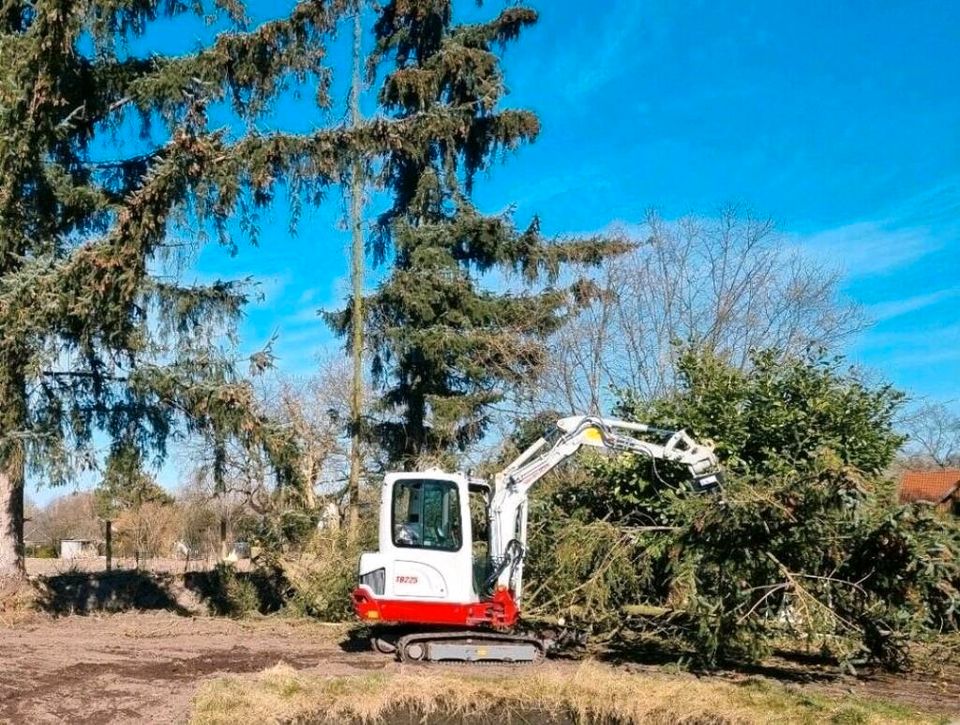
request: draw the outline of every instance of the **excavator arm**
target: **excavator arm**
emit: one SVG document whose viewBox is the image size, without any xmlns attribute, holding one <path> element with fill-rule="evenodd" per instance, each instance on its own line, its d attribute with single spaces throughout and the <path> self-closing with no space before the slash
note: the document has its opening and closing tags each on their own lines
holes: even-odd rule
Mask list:
<svg viewBox="0 0 960 725">
<path fill-rule="evenodd" d="M 494 570 L 488 581 L 489 586 L 509 588 L 518 604 L 521 596 L 523 561 L 526 546 L 529 491 L 544 475 L 586 446 L 622 453 L 632 453 L 649 457 L 654 461 L 669 461 L 686 467 L 690 474 L 690 483 L 695 492 L 711 491 L 722 484 L 722 473 L 712 446 L 694 441 L 684 430 L 671 431 L 642 424 L 590 416 L 574 416 L 559 420 L 557 424 L 560 434 L 552 443 L 545 437 L 539 439 L 494 477 L 495 488 L 490 507 L 490 545 Z M 658 443 L 638 436 L 660 439 Z"/>
</svg>

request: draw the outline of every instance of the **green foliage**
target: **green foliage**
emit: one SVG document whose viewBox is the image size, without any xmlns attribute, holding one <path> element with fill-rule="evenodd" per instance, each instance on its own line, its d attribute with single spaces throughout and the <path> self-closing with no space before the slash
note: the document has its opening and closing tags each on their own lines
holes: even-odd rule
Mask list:
<svg viewBox="0 0 960 725">
<path fill-rule="evenodd" d="M 670 397 L 643 402 L 626 390 L 616 413 L 667 428 L 684 428 L 697 438 L 712 440 L 727 469 L 763 476 L 806 465 L 829 452 L 839 457 L 839 462 L 870 474 L 880 473 L 891 461 L 905 439 L 893 429 L 893 416 L 905 400 L 903 394 L 886 385 L 870 388 L 854 370 L 844 371 L 841 358 L 811 357 L 786 359 L 776 350 L 754 351 L 748 369 L 740 370 L 709 353 L 687 349 L 678 362 L 679 390 Z"/>
<path fill-rule="evenodd" d="M 559 544 L 543 552 L 542 577 L 559 596 L 554 603 L 576 610 L 587 623 L 611 622 L 627 605 L 640 604 L 659 615 L 635 620 L 637 630 L 676 638 L 703 663 L 760 658 L 778 635 L 800 637 L 850 664 L 869 658 L 894 668 L 907 665 L 907 643 L 926 632 L 957 629 L 960 590 L 960 526 L 919 506 L 892 505 L 883 472 L 903 439 L 893 431 L 893 417 L 903 396 L 887 387 L 870 387 L 836 360 L 804 359 L 783 360 L 770 351 L 755 353 L 753 366 L 738 372 L 710 354 L 688 351 L 682 358 L 679 390 L 666 399 L 642 402 L 626 395 L 618 414 L 665 427 L 687 427 L 698 439 L 713 438 L 727 468 L 727 483 L 717 496 L 694 496 L 683 487 L 678 474 L 641 458 L 596 459 L 581 482 L 553 493 L 550 514 Z M 582 597 L 577 583 L 586 580 L 586 571 L 575 568 L 586 557 L 590 562 L 633 561 L 633 576 L 620 575 L 613 584 L 593 581 L 589 600 Z M 608 533 L 585 532 L 582 522 L 602 518 Z M 549 572 L 570 569 L 567 576 L 551 583 Z"/>
<path fill-rule="evenodd" d="M 315 80 L 319 105 L 329 105 L 330 70 L 324 65 L 324 43 L 353 1 L 299 2 L 287 16 L 251 27 L 240 0 L 183 2 L 93 0 L 75 3 L 6 3 L 0 13 L 0 468 L 14 490 L 3 535 L 22 538 L 20 488 L 28 465 L 56 484 L 95 466 L 94 435 L 103 431 L 119 448 L 163 456 L 170 434 L 184 427 L 207 438 L 219 455 L 230 440 L 263 451 L 288 481 L 293 474 L 291 442 L 254 407 L 252 393 L 216 342 L 230 332 L 246 299 L 245 285 L 219 281 L 204 285 L 183 285 L 169 271 L 178 246 L 170 241 L 173 232 L 198 245 L 211 230 L 229 247 L 228 222 L 237 218 L 245 236 L 256 237 L 257 209 L 269 203 L 283 181 L 296 213 L 303 199 L 315 200 L 326 186 L 337 181 L 359 147 L 373 154 L 401 146 L 383 121 L 354 130 L 325 129 L 309 135 L 259 134 L 254 123 L 291 80 Z M 179 56 L 136 56 L 130 52 L 157 21 L 189 14 L 225 23 L 227 29 L 206 46 Z M 237 127 L 227 130 L 209 119 L 208 108 L 229 102 Z M 0 561 L 0 575 L 16 573 L 18 561 Z M 421 133 L 415 121 L 407 129 L 411 136 Z M 2 550 L 18 552 L 17 541 Z"/>
<path fill-rule="evenodd" d="M 245 521 L 240 528 L 246 534 L 248 539 L 264 549 L 269 556 L 297 548 L 307 541 L 316 527 L 319 513 L 315 510 L 307 509 L 300 500 L 288 501 L 282 491 L 273 496 L 269 506 L 258 518 Z"/>
<path fill-rule="evenodd" d="M 572 623 L 585 624 L 598 631 L 607 631 L 617 627 L 621 619 L 620 607 L 639 601 L 649 584 L 648 557 L 643 538 L 626 529 L 605 521 L 586 521 L 566 516 L 560 508 L 539 501 L 531 513 L 532 524 L 525 567 L 525 576 L 529 583 L 523 597 L 530 604 L 525 606 L 525 614 L 546 614 L 563 617 Z"/>
<path fill-rule="evenodd" d="M 907 665 L 907 644 L 923 632 L 957 628 L 960 602 L 960 542 L 957 525 L 917 506 L 872 508 L 869 482 L 854 470 L 825 461 L 805 472 L 760 480 L 740 479 L 726 489 L 722 505 L 701 501 L 700 510 L 690 517 L 672 543 L 692 573 L 679 605 L 692 614 L 697 622 L 691 641 L 708 660 L 760 655 L 776 631 L 796 632 L 848 662 L 871 658 L 893 668 Z"/>
<path fill-rule="evenodd" d="M 257 587 L 250 577 L 238 574 L 232 566 L 228 564 L 220 563 L 205 576 L 203 591 L 210 612 L 215 615 L 237 617 L 258 611 L 261 607 Z"/>
<path fill-rule="evenodd" d="M 941 515 L 925 503 L 888 508 L 871 520 L 852 550 L 845 574 L 849 579 L 859 572 L 868 577 L 861 583 L 866 596 L 873 596 L 882 606 L 881 615 L 877 617 L 878 629 L 907 629 L 921 627 L 934 631 L 960 631 L 960 529 L 955 518 Z"/>
<path fill-rule="evenodd" d="M 138 510 L 143 504 L 152 502 L 163 505 L 173 503 L 173 498 L 148 474 L 143 469 L 141 455 L 137 449 L 129 447 L 120 447 L 113 451 L 109 457 L 101 484 L 94 491 L 94 508 L 99 519 L 115 519 L 119 512 L 126 510 Z"/>
<path fill-rule="evenodd" d="M 57 559 L 59 555 L 57 548 L 55 546 L 48 544 L 43 544 L 31 548 L 28 555 L 34 558 L 47 559 Z"/>
<path fill-rule="evenodd" d="M 353 620 L 354 615 L 351 604 L 351 594 L 356 585 L 357 562 L 361 553 L 376 547 L 376 525 L 368 520 L 362 520 L 357 540 L 351 541 L 346 531 L 317 531 L 301 552 L 280 556 L 276 565 L 290 584 L 290 591 L 285 604 L 286 610 L 292 614 L 309 616 L 332 622 Z"/>
<path fill-rule="evenodd" d="M 374 432 L 396 464 L 412 464 L 419 456 L 448 457 L 482 437 L 488 426 L 490 406 L 534 375 L 546 359 L 545 338 L 562 324 L 574 291 L 553 286 L 566 262 L 594 263 L 627 247 L 618 240 L 584 239 L 558 241 L 543 238 L 536 219 L 524 229 L 516 227 L 509 214 L 484 216 L 469 200 L 474 178 L 501 153 L 537 138 L 539 119 L 529 111 L 499 108 L 505 89 L 496 48 L 515 38 L 538 18 L 531 8 L 508 7 L 487 24 L 455 25 L 450 0 L 396 0 L 383 4 L 375 26 L 376 47 L 370 64 L 371 76 L 383 65 L 387 67 L 378 102 L 399 129 L 416 120 L 417 126 L 403 132 L 407 143 L 384 156 L 379 179 L 392 195 L 392 206 L 379 217 L 371 245 L 378 260 L 392 254 L 392 271 L 365 303 L 367 339 L 373 351 L 372 371 L 381 392 L 381 419 Z M 502 274 L 520 277 L 525 289 L 517 293 L 494 292 L 482 284 L 484 277 Z M 349 305 L 345 311 L 326 316 L 336 332 L 348 338 L 353 325 Z"/>
</svg>

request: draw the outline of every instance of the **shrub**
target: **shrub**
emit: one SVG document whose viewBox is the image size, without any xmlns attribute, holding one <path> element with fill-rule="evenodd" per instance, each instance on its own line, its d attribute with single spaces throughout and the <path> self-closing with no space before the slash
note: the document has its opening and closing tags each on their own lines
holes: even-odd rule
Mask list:
<svg viewBox="0 0 960 725">
<path fill-rule="evenodd" d="M 634 630 L 679 638 L 704 664 L 761 657 L 779 635 L 799 636 L 850 664 L 870 658 L 894 669 L 906 665 L 906 643 L 926 632 L 959 627 L 960 542 L 957 525 L 917 506 L 901 507 L 890 502 L 890 487 L 881 474 L 903 442 L 891 423 L 903 397 L 887 386 L 870 387 L 837 359 L 785 359 L 774 351 L 756 352 L 749 370 L 736 370 L 709 353 L 687 352 L 680 360 L 680 388 L 667 398 L 646 402 L 626 393 L 618 415 L 667 428 L 684 427 L 700 440 L 712 439 L 724 462 L 728 480 L 722 493 L 712 496 L 693 495 L 682 484 L 683 472 L 639 458 L 597 459 L 587 466 L 591 475 L 549 496 L 549 531 L 534 551 L 528 571 L 539 579 L 529 589 L 542 610 L 578 608 L 583 620 L 600 628 L 616 626 L 625 605 L 635 603 L 666 616 L 643 617 L 633 622 Z"/>
<path fill-rule="evenodd" d="M 350 595 L 357 583 L 357 565 L 361 552 L 375 548 L 376 528 L 374 521 L 363 518 L 357 540 L 351 543 L 345 530 L 317 530 L 312 537 L 298 552 L 288 551 L 273 558 L 274 564 L 290 584 L 290 590 L 286 602 L 287 609 L 293 613 L 315 617 L 325 621 L 347 621 L 353 617 Z"/>
<path fill-rule="evenodd" d="M 215 568 L 205 574 L 201 591 L 212 614 L 223 616 L 239 617 L 260 610 L 260 599 L 257 586 L 251 578 L 237 573 L 231 564 L 219 563 Z"/>
</svg>

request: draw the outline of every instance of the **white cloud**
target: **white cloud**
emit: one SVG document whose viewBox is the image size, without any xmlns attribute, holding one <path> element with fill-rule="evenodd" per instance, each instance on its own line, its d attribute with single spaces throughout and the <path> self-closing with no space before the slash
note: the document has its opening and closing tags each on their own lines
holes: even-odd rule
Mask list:
<svg viewBox="0 0 960 725">
<path fill-rule="evenodd" d="M 900 203 L 883 218 L 854 222 L 808 235 L 794 235 L 795 243 L 799 250 L 817 259 L 825 259 L 840 265 L 848 278 L 854 279 L 890 273 L 960 241 L 960 179 L 954 178 Z"/>
<path fill-rule="evenodd" d="M 867 316 L 874 321 L 883 321 L 921 310 L 945 300 L 960 296 L 960 288 L 951 288 L 901 299 L 892 300 L 871 305 L 866 308 Z"/>
<path fill-rule="evenodd" d="M 899 353 L 894 355 L 889 359 L 890 363 L 898 368 L 929 368 L 933 366 L 947 366 L 951 363 L 960 362 L 960 347 L 950 346 L 927 351 Z"/>
<path fill-rule="evenodd" d="M 915 261 L 941 248 L 946 241 L 924 228 L 896 228 L 882 222 L 857 222 L 796 239 L 796 246 L 804 253 L 821 260 L 827 259 L 840 265 L 846 277 L 853 279 L 886 273 Z"/>
<path fill-rule="evenodd" d="M 643 46 L 636 39 L 642 27 L 643 13 L 647 5 L 630 0 L 619 0 L 601 14 L 604 19 L 601 29 L 593 35 L 588 46 L 577 46 L 574 53 L 561 53 L 559 58 L 555 55 L 551 57 L 547 72 L 562 80 L 554 85 L 562 89 L 562 94 L 569 103 L 579 101 L 624 71 L 624 59 L 636 56 Z M 593 52 L 585 52 L 585 48 L 592 48 Z"/>
<path fill-rule="evenodd" d="M 911 327 L 895 331 L 879 332 L 873 332 L 863 340 L 861 348 L 877 351 L 889 351 L 895 348 L 913 350 L 919 352 L 926 350 L 939 350 L 948 346 L 960 351 L 960 321 L 925 327 Z"/>
<path fill-rule="evenodd" d="M 298 304 L 305 304 L 311 302 L 316 296 L 318 292 L 317 288 L 306 288 L 301 294 L 298 300 Z"/>
</svg>

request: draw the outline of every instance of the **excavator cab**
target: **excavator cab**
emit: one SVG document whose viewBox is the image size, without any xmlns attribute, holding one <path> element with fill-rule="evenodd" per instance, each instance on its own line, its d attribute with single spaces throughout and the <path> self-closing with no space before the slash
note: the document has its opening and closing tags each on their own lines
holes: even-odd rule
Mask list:
<svg viewBox="0 0 960 725">
<path fill-rule="evenodd" d="M 451 481 L 415 478 L 395 480 L 392 493 L 392 530 L 395 546 L 455 552 L 460 549 L 463 539 L 460 499 L 457 483 Z"/>
<path fill-rule="evenodd" d="M 474 567 L 468 481 L 464 475 L 432 470 L 426 472 L 389 474 L 385 479 L 381 494 L 379 528 L 379 551 L 362 554 L 360 565 L 360 585 L 367 588 L 381 602 L 379 607 L 367 610 L 365 619 L 376 621 L 416 621 L 428 623 L 431 616 L 445 613 L 439 608 L 450 602 L 466 603 L 478 601 L 472 574 Z"/>
<path fill-rule="evenodd" d="M 468 506 L 470 513 L 471 548 L 472 552 L 474 591 L 479 597 L 489 593 L 489 577 L 493 569 L 491 557 L 490 542 L 490 505 L 492 494 L 490 485 L 479 479 L 468 479 Z"/>
</svg>

